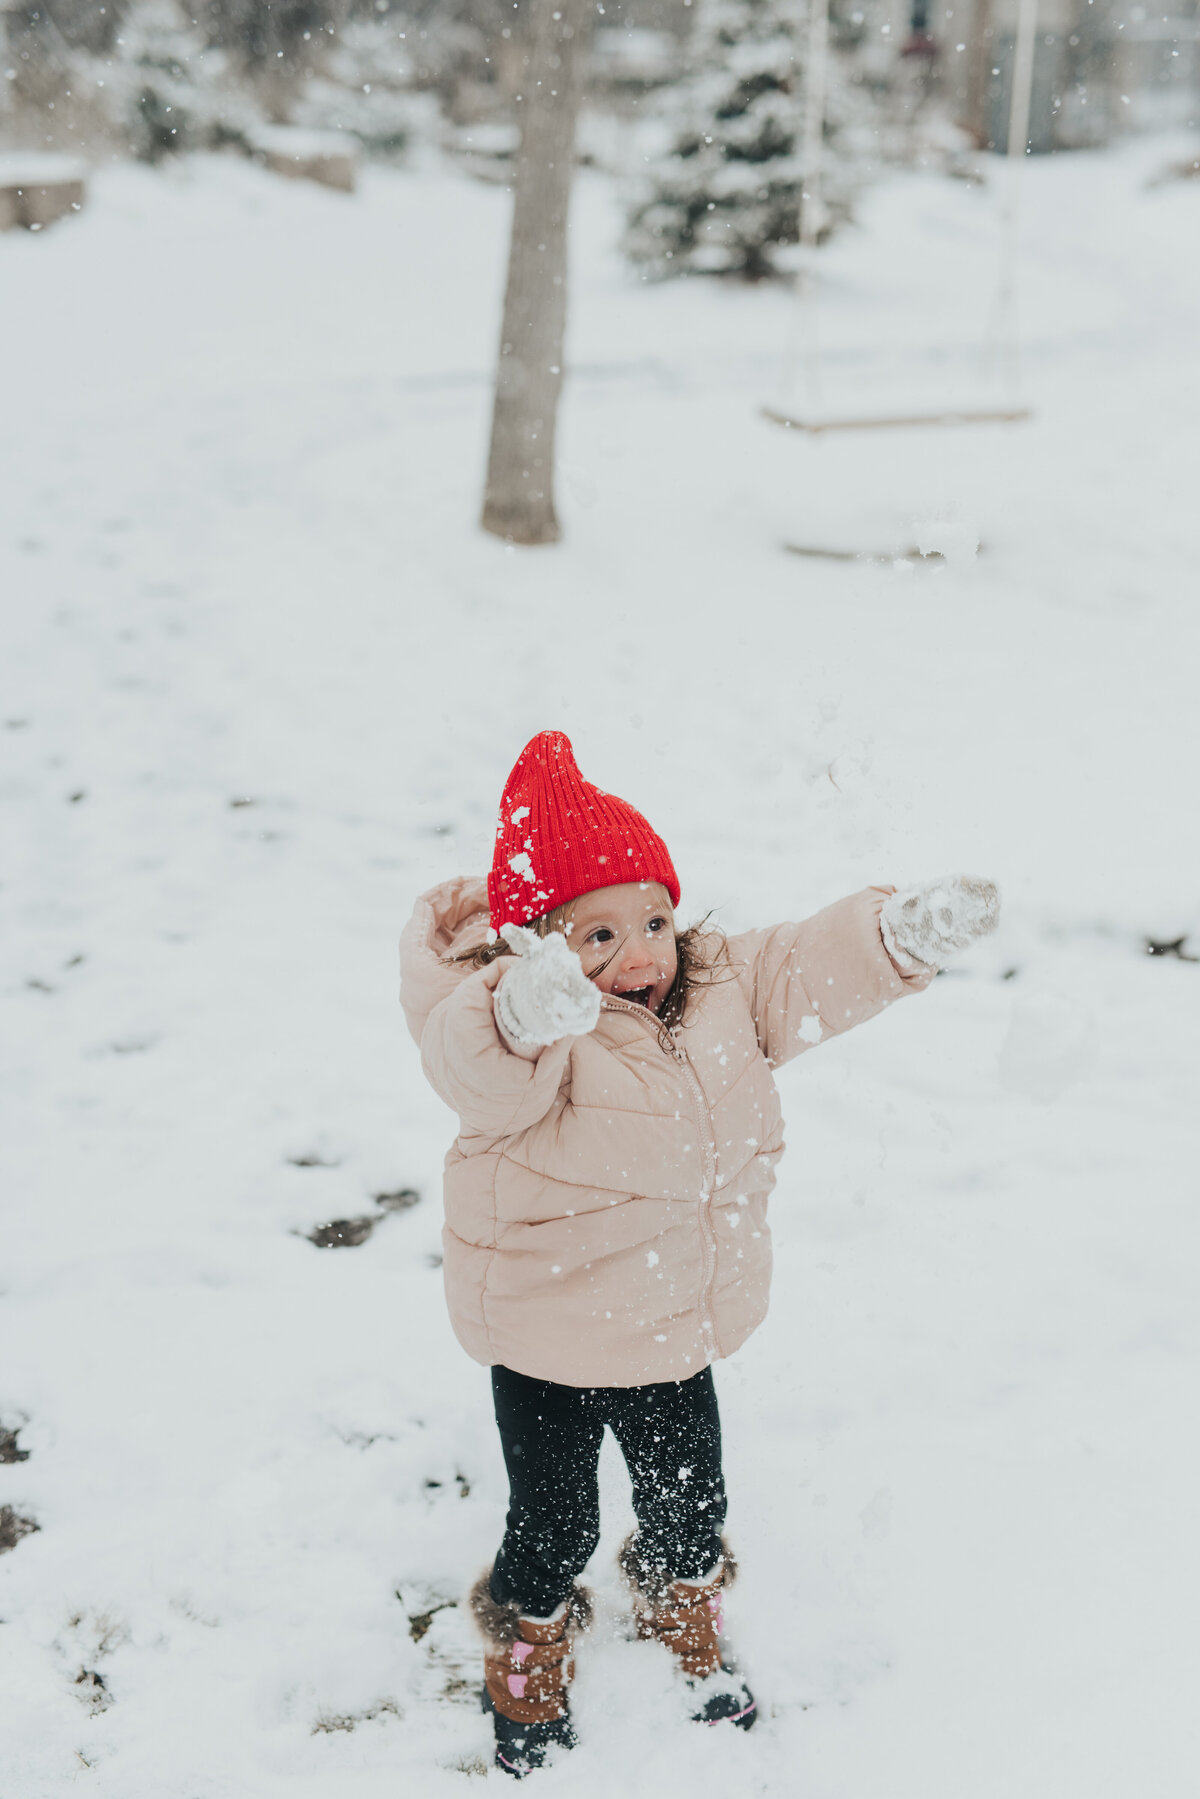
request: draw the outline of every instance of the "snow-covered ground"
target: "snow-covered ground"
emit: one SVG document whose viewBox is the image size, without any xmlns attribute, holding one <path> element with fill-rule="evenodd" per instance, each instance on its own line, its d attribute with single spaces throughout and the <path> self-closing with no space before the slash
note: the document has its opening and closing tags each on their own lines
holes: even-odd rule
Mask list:
<svg viewBox="0 0 1200 1799">
<path fill-rule="evenodd" d="M 475 530 L 507 221 L 504 194 L 442 171 L 371 172 L 351 199 L 223 160 L 102 172 L 79 219 L 0 242 L 5 347 L 0 475 L 4 1250 L 0 1280 L 0 1413 L 29 1459 L 0 1469 L 0 1502 L 40 1526 L 0 1558 L 3 1799 L 257 1799 L 459 1793 L 481 1778 L 489 1742 L 458 1597 L 497 1544 L 506 1497 L 485 1376 L 453 1343 L 440 1298 L 438 1172 L 452 1122 L 425 1087 L 396 1006 L 395 938 L 416 892 L 451 871 L 483 868 L 502 777 L 535 728 L 570 731 L 585 772 L 642 806 L 673 847 L 689 915 L 714 907 L 729 928 L 801 914 L 860 884 L 963 868 L 996 874 L 1008 901 L 1003 933 L 917 1001 L 784 1071 L 790 1145 L 775 1203 L 776 1295 L 768 1325 L 719 1375 L 740 1582 L 729 1611 L 765 1715 L 751 1737 L 686 1726 L 655 1646 L 622 1641 L 612 1551 L 627 1522 L 627 1485 L 607 1449 L 601 1628 L 579 1653 L 580 1750 L 539 1791 L 879 1799 L 1181 1799 L 1195 1785 L 1200 1561 L 1195 1553 L 1200 967 L 1143 953 L 1144 935 L 1200 943 L 1195 706 L 1200 184 L 1146 185 L 1179 148 L 1161 141 L 1025 169 L 1021 308 L 1031 425 L 804 440 L 762 423 L 796 339 L 795 304 L 778 290 L 640 286 L 616 257 L 617 207 L 603 176 L 580 177 L 560 548 L 518 553 Z M 999 189 L 912 175 L 883 184 L 824 258 L 821 328 L 832 384 L 935 387 L 985 329 L 996 267 Z M 404 1187 L 421 1192 L 358 1247 L 315 1248 L 304 1233 Z M 940 565 L 790 557 L 783 543 L 903 550 L 934 529 L 952 552 Z"/>
</svg>

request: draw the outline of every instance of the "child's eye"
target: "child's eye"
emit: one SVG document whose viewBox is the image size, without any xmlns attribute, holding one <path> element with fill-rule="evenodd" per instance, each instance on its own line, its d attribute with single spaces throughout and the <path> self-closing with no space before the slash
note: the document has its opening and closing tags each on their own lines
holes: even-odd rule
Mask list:
<svg viewBox="0 0 1200 1799">
<path fill-rule="evenodd" d="M 666 926 L 666 922 L 665 918 L 659 917 L 655 917 L 649 923 L 648 929 L 654 932 L 661 932 Z"/>
<path fill-rule="evenodd" d="M 606 927 L 601 927 L 591 933 L 588 939 L 588 943 L 595 943 L 599 944 L 608 942 L 612 939 L 613 935 L 612 931 Z"/>
</svg>

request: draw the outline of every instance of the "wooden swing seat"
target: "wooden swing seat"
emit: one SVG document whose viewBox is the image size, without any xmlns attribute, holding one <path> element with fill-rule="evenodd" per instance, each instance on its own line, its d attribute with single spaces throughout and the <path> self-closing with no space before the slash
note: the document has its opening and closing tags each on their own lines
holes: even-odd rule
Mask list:
<svg viewBox="0 0 1200 1799">
<path fill-rule="evenodd" d="M 1025 421 L 1034 416 L 1030 407 L 948 409 L 936 412 L 882 415 L 802 416 L 764 405 L 760 410 L 765 419 L 782 427 L 812 435 L 845 430 L 958 426 L 988 423 L 1009 423 Z"/>
<path fill-rule="evenodd" d="M 917 547 L 870 550 L 858 550 L 840 546 L 784 542 L 783 549 L 788 553 L 806 558 L 826 560 L 843 563 L 858 563 L 889 565 L 900 561 L 911 562 L 914 566 L 924 563 L 941 563 L 945 560 L 940 550 L 923 554 Z"/>
</svg>

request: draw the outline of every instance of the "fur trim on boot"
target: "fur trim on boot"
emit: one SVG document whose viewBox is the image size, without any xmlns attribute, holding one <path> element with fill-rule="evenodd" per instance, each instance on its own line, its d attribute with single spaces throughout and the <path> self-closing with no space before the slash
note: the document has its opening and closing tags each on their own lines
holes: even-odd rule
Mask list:
<svg viewBox="0 0 1200 1799">
<path fill-rule="evenodd" d="M 664 1602 L 676 1578 L 666 1570 L 655 1568 L 645 1561 L 640 1549 L 636 1532 L 631 1532 L 622 1544 L 618 1554 L 618 1565 L 628 1585 L 636 1597 L 652 1604 Z M 737 1562 L 726 1538 L 722 1535 L 720 1572 L 724 1575 L 721 1584 L 727 1591 L 737 1577 Z"/>
<path fill-rule="evenodd" d="M 485 1642 L 491 1649 L 508 1649 L 518 1638 L 518 1620 L 521 1615 L 515 1602 L 499 1603 L 493 1598 L 490 1586 L 492 1571 L 490 1567 L 482 1573 L 471 1588 L 468 1601 L 470 1614 Z M 592 1624 L 593 1606 L 590 1591 L 576 1582 L 567 1597 L 568 1632 L 588 1629 Z"/>
</svg>

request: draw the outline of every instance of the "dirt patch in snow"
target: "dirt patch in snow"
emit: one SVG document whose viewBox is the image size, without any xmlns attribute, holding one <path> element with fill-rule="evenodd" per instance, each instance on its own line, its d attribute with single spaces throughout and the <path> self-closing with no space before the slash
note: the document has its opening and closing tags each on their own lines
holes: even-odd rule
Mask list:
<svg viewBox="0 0 1200 1799">
<path fill-rule="evenodd" d="M 40 1527 L 34 1519 L 18 1514 L 11 1506 L 0 1506 L 0 1553 L 11 1551 L 26 1536 L 38 1531 Z"/>
</svg>

